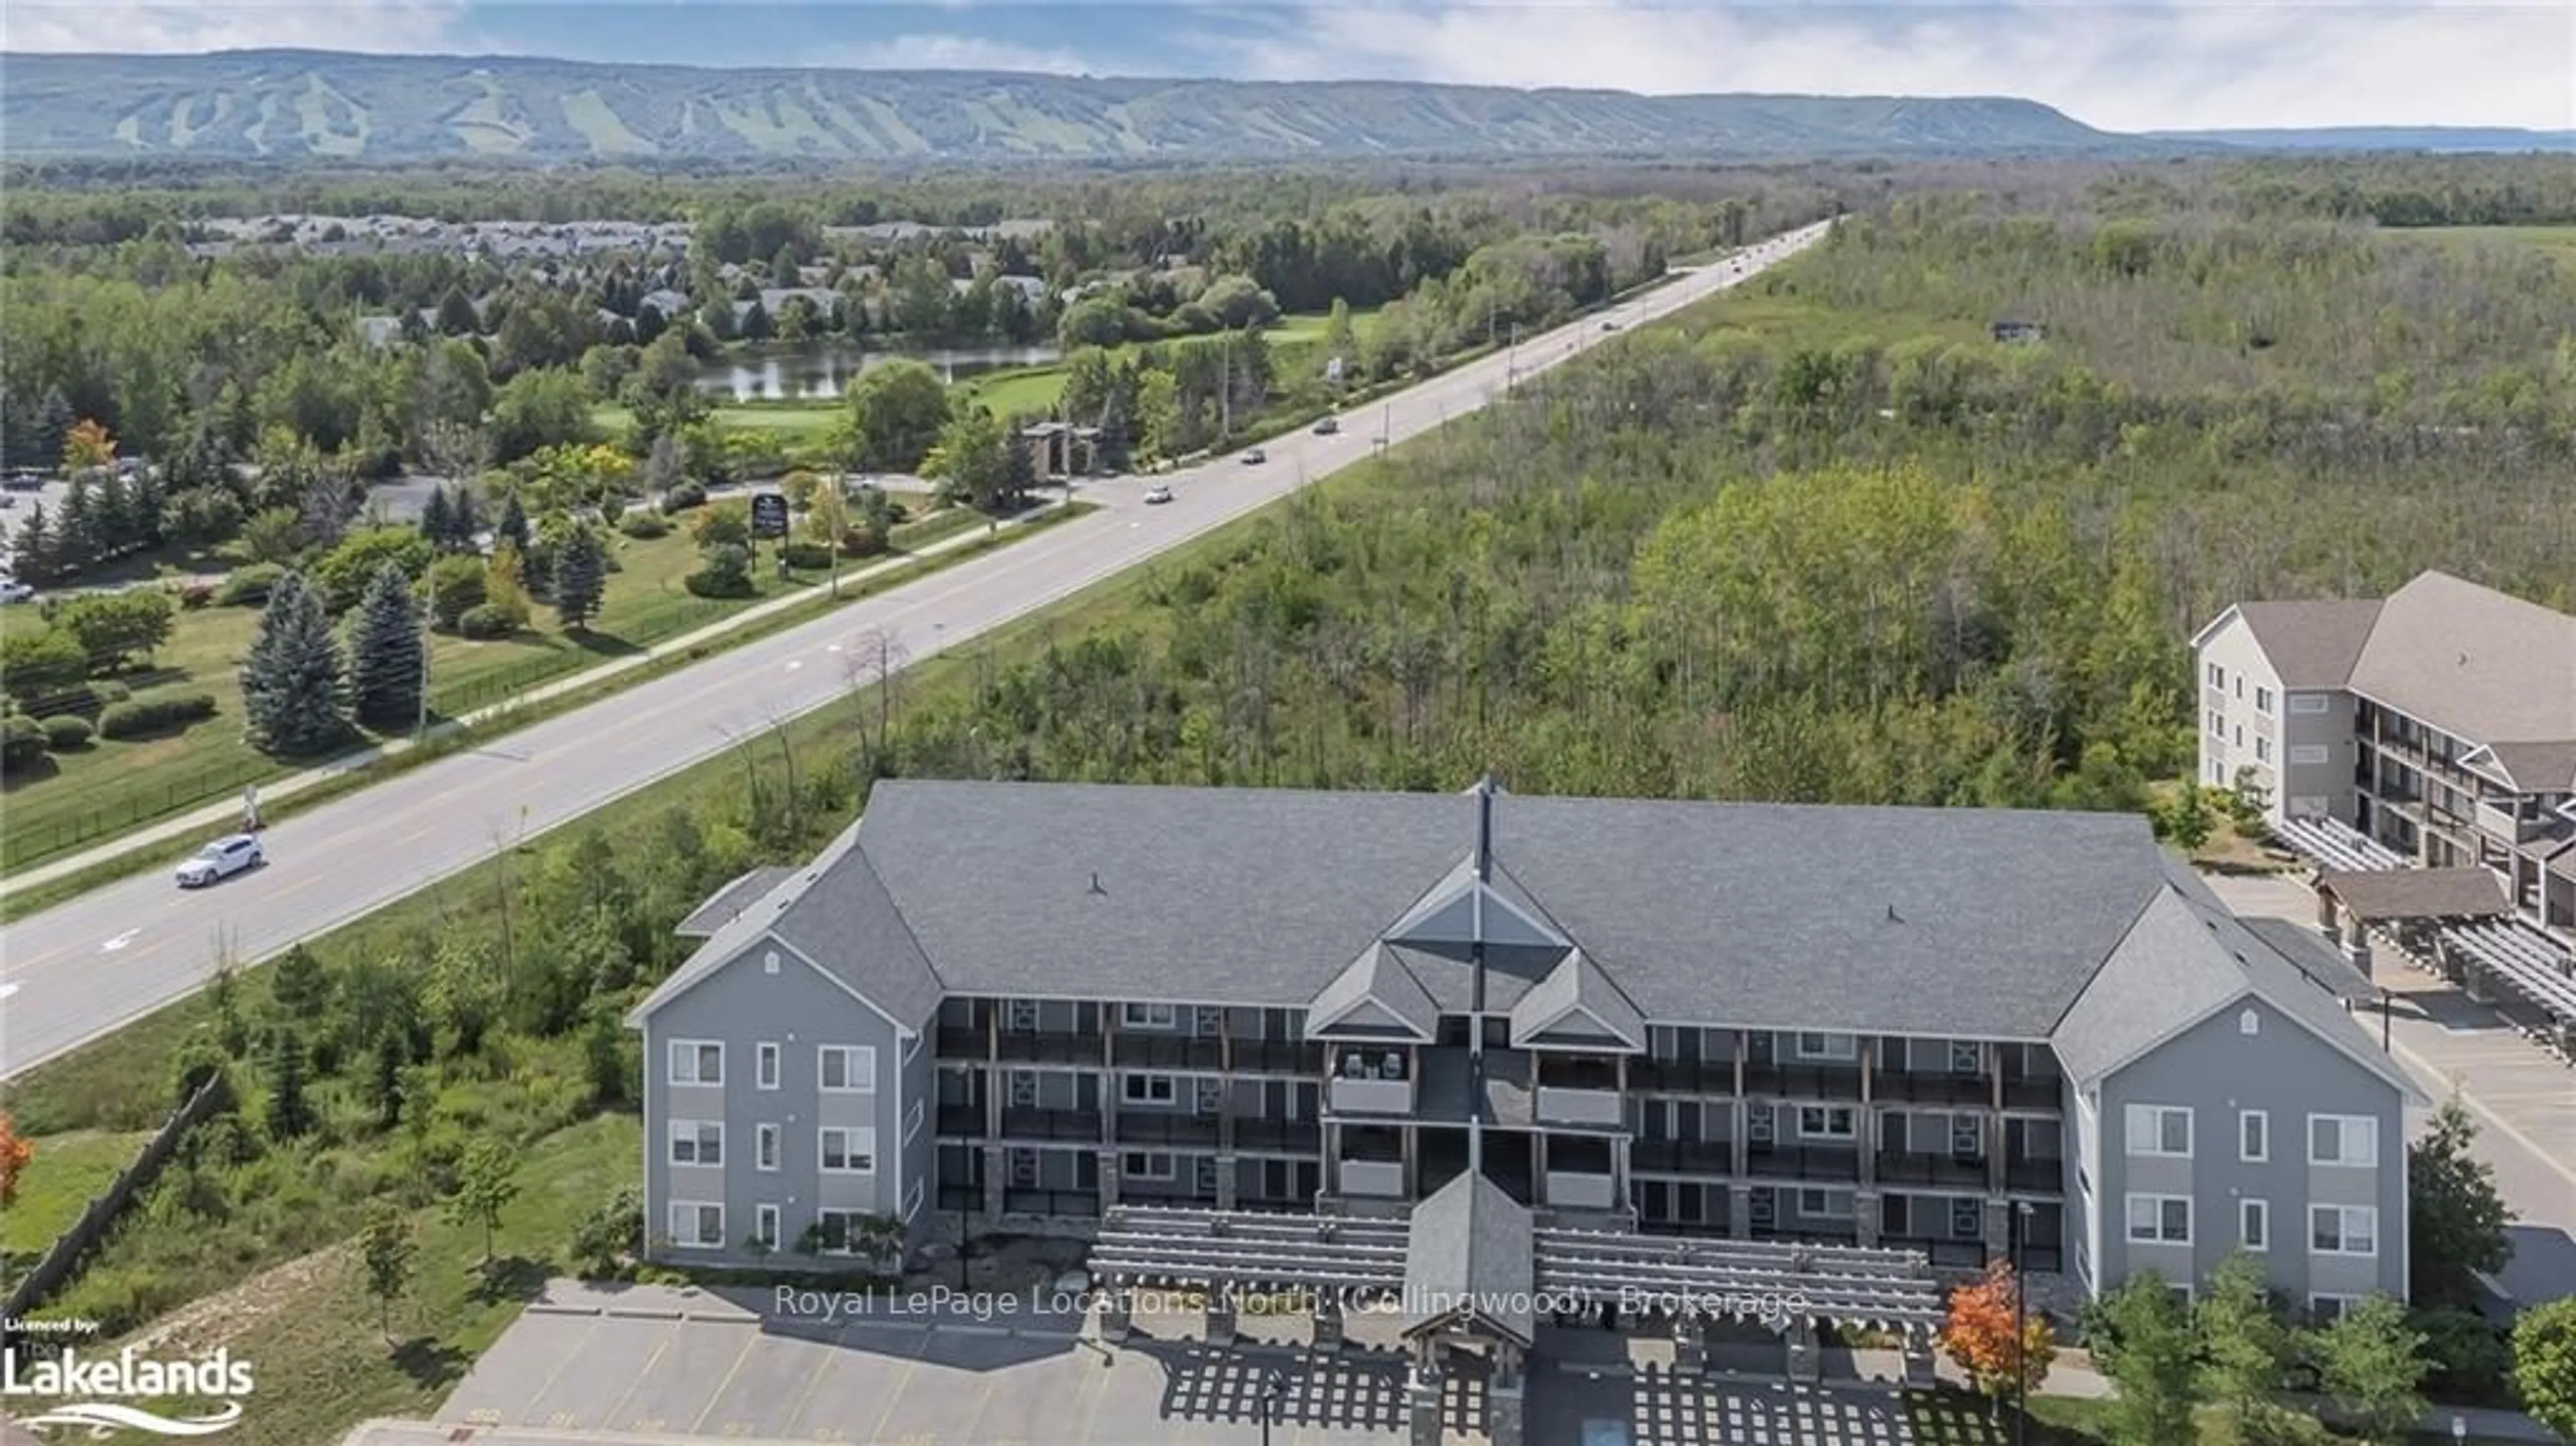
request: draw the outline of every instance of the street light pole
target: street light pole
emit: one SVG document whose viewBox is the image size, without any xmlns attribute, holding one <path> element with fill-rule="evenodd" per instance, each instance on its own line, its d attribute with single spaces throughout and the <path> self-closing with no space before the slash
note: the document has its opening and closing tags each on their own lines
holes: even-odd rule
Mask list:
<svg viewBox="0 0 2576 1446">
<path fill-rule="evenodd" d="M 2026 1202 L 2015 1202 L 2009 1221 L 2015 1309 L 2014 1334 L 2014 1381 L 2016 1410 L 2013 1429 L 2014 1446 L 2026 1446 L 2028 1418 L 2027 1403 L 2028 1390 L 2026 1373 L 2027 1301 L 2024 1271 L 2027 1232 L 2026 1223 L 2032 1207 Z"/>
</svg>

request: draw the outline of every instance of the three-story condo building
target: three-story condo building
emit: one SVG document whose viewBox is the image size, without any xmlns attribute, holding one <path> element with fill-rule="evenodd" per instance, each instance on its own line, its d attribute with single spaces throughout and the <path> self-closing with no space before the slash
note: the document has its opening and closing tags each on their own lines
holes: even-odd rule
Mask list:
<svg viewBox="0 0 2576 1446">
<path fill-rule="evenodd" d="M 2215 787 L 2251 782 L 2273 821 L 2330 817 L 2431 869 L 2486 869 L 2519 918 L 2565 946 L 2576 946 L 2576 618 L 2437 572 L 2426 572 L 2385 599 L 2236 603 L 2193 639 L 2200 682 L 2200 777 Z"/>
<path fill-rule="evenodd" d="M 834 1252 L 868 1222 L 915 1240 L 961 1216 L 979 1228 L 1076 1226 L 1121 1203 L 1400 1216 L 1470 1165 L 1548 1225 L 1907 1248 L 1967 1268 L 2004 1251 L 2018 1219 L 2030 1268 L 2063 1272 L 2093 1292 L 2146 1265 L 2188 1282 L 2238 1246 L 2259 1252 L 2282 1290 L 2323 1307 L 2405 1284 L 2405 1107 L 2417 1097 L 2345 1009 L 2356 977 L 2312 935 L 2241 924 L 2133 818 L 2088 814 L 1539 798 L 1481 785 L 1461 795 L 886 781 L 860 823 L 803 870 L 759 870 L 717 894 L 683 927 L 704 943 L 630 1018 L 645 1035 L 648 1227 L 662 1259 L 738 1265 L 768 1250 Z"/>
</svg>

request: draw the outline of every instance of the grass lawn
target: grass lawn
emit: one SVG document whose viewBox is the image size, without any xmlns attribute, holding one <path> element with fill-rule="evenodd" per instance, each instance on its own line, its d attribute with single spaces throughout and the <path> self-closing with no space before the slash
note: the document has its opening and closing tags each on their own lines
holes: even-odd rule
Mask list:
<svg viewBox="0 0 2576 1446">
<path fill-rule="evenodd" d="M 244 742 L 237 668 L 257 633 L 257 608 L 211 607 L 179 614 L 172 638 L 150 668 L 124 678 L 138 698 L 164 693 L 210 692 L 217 700 L 218 715 L 168 737 L 94 743 L 0 785 L 10 824 L 0 844 L 0 866 L 21 867 L 289 772 L 300 765 L 266 758 Z M 814 586 L 817 578 L 800 575 L 782 582 L 768 566 L 755 571 L 755 598 L 716 600 L 689 595 L 681 581 L 696 565 L 695 548 L 682 527 L 659 539 L 616 538 L 619 570 L 610 575 L 601 617 L 587 636 L 567 636 L 541 605 L 532 628 L 505 639 L 472 640 L 442 635 L 432 645 L 433 711 L 449 716 L 491 704 L 550 679 L 695 629 L 766 598 Z M 0 634 L 43 626 L 33 608 L 0 612 Z"/>
<path fill-rule="evenodd" d="M 739 404 L 717 407 L 711 415 L 719 425 L 729 429 L 778 433 L 783 443 L 789 446 L 819 446 L 847 414 L 844 404 L 833 401 L 806 401 L 768 404 Z M 594 408 L 593 421 L 610 438 L 622 437 L 632 425 L 632 413 L 623 406 L 604 404 Z"/>
<path fill-rule="evenodd" d="M 27 1257 L 30 1262 L 77 1220 L 93 1198 L 104 1193 L 116 1175 L 131 1163 L 150 1137 L 150 1131 L 122 1132 L 80 1131 L 40 1139 L 21 1176 L 19 1193 L 7 1212 L 0 1214 L 0 1254 Z"/>
<path fill-rule="evenodd" d="M 2422 238 L 2440 242 L 2502 242 L 2530 247 L 2549 255 L 2560 265 L 2576 267 L 2576 226 L 2479 226 L 2424 228 L 2385 228 L 2381 235 L 2398 238 Z"/>
<path fill-rule="evenodd" d="M 1051 412 L 1061 397 L 1066 375 L 1064 366 L 1052 365 L 995 372 L 964 380 L 951 389 L 956 402 L 981 404 L 1000 417 Z"/>
</svg>

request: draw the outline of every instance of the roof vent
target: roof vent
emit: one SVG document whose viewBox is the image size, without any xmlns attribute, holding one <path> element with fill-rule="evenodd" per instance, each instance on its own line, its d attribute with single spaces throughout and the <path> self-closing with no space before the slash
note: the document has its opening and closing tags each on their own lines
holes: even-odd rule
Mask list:
<svg viewBox="0 0 2576 1446">
<path fill-rule="evenodd" d="M 1105 896 L 1106 891 L 1102 884 L 1098 873 L 1094 870 L 1089 877 L 1088 892 L 1093 895 Z"/>
<path fill-rule="evenodd" d="M 1886 906 L 1885 918 L 1888 922 L 1899 923 L 1905 922 L 1893 904 L 1889 902 Z"/>
</svg>

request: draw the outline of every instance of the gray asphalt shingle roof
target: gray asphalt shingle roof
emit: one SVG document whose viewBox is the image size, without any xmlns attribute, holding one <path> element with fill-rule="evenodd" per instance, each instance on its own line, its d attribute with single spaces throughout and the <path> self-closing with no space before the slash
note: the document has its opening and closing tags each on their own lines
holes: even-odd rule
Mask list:
<svg viewBox="0 0 2576 1446">
<path fill-rule="evenodd" d="M 1511 1009 L 1511 1033 L 1516 1041 L 1525 1040 L 1560 1021 L 1577 1008 L 1640 1049 L 1646 1044 L 1646 1020 L 1613 980 L 1580 949 L 1574 949 Z"/>
<path fill-rule="evenodd" d="M 2325 870 L 2318 873 L 2316 888 L 2333 896 L 2345 910 L 2366 921 L 2509 917 L 2513 908 L 2493 874 L 2481 866 L 2454 868 L 2412 868 L 2358 871 Z"/>
<path fill-rule="evenodd" d="M 1310 1028 L 1344 1020 L 1354 1008 L 1372 1000 L 1383 1012 L 1429 1039 L 1437 1034 L 1440 1009 L 1413 974 L 1394 956 L 1396 951 L 1385 944 L 1373 944 L 1315 997 L 1308 1010 Z M 1362 1021 L 1374 1028 L 1375 1020 Z"/>
<path fill-rule="evenodd" d="M 2237 610 L 2262 648 L 2285 689 L 2344 689 L 2382 607 L 2378 600 L 2337 600 L 2261 601 L 2240 604 Z"/>
<path fill-rule="evenodd" d="M 1457 1313 L 1469 1313 L 1503 1330 L 1525 1347 L 1533 1341 L 1534 1225 L 1531 1212 L 1484 1175 L 1468 1170 L 1413 1207 L 1410 1217 L 1406 1261 L 1404 1326 L 1407 1332 Z"/>
<path fill-rule="evenodd" d="M 2388 598 L 2352 671 L 2350 687 L 2459 737 L 2484 744 L 2576 742 L 2576 618 L 2437 571 L 2420 574 Z"/>
<path fill-rule="evenodd" d="M 1756 1028 L 1816 1026 L 1822 1005 L 1839 1028 L 1932 1036 L 2044 1038 L 2159 884 L 2159 848 L 2137 818 L 2061 813 L 1544 798 L 1504 794 L 1493 801 L 1498 895 L 1526 893 L 1651 1020 Z M 904 781 L 879 784 L 860 832 L 864 849 L 938 975 L 957 993 L 1073 998 L 1130 997 L 1302 1007 L 1453 870 L 1476 836 L 1475 796 Z M 1522 965 L 1495 958 L 1488 1005 L 1506 1010 L 1560 960 L 1533 948 Z M 1413 948 L 1399 955 L 1445 1009 L 1464 996 L 1468 967 Z"/>
<path fill-rule="evenodd" d="M 685 938 L 706 939 L 719 932 L 722 927 L 796 873 L 795 869 L 783 866 L 761 866 L 751 870 L 727 884 L 684 919 L 675 932 Z"/>
</svg>

